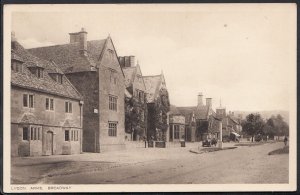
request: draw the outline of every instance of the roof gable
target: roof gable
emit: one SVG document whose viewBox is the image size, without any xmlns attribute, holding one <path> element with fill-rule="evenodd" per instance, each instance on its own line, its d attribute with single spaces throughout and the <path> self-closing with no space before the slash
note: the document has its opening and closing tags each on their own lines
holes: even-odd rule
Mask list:
<svg viewBox="0 0 300 195">
<path fill-rule="evenodd" d="M 156 75 L 154 76 L 144 76 L 143 78 L 145 83 L 147 96 L 147 101 L 148 103 L 152 103 L 157 97 L 159 89 L 159 87 L 161 84 L 161 79 L 162 79 L 161 75 Z"/>
<path fill-rule="evenodd" d="M 63 82 L 59 83 L 55 81 L 50 77 L 49 73 L 59 72 L 58 67 L 53 63 L 46 60 L 41 59 L 33 55 L 22 47 L 18 42 L 15 42 L 15 46 L 12 52 L 18 55 L 24 61 L 23 66 L 23 73 L 11 71 L 11 84 L 16 86 L 33 90 L 37 90 L 43 92 L 61 96 L 76 99 L 82 99 L 82 96 L 80 94 L 70 82 L 64 74 L 63 76 Z M 33 65 L 32 64 L 38 65 L 38 67 L 44 68 L 44 74 L 43 78 L 39 78 L 30 72 L 31 71 L 27 68 Z"/>
<path fill-rule="evenodd" d="M 104 65 L 115 66 L 111 68 L 119 69 L 122 73 L 123 77 L 125 77 L 123 70 L 119 62 L 118 56 L 112 40 L 110 36 L 106 39 L 106 40 L 101 52 L 101 53 L 98 60 L 97 67 L 106 64 Z"/>
<path fill-rule="evenodd" d="M 123 70 L 125 77 L 125 86 L 126 88 L 130 87 L 133 83 L 135 77 L 136 71 L 136 67 L 125 67 L 127 68 L 123 68 Z"/>
</svg>

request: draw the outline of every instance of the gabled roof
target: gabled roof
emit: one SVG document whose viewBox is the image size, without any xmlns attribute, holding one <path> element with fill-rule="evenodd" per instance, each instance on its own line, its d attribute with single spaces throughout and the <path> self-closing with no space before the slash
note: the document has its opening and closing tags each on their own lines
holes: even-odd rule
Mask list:
<svg viewBox="0 0 300 195">
<path fill-rule="evenodd" d="M 193 113 L 195 116 L 195 113 L 196 107 L 177 107 L 177 109 L 181 114 L 185 116 L 186 125 L 187 124 L 188 124 L 192 121 Z"/>
<path fill-rule="evenodd" d="M 196 109 L 195 113 L 196 119 L 203 119 L 201 120 L 207 119 L 209 115 L 210 107 L 205 105 L 201 105 L 203 106 L 197 106 Z"/>
<path fill-rule="evenodd" d="M 213 111 L 211 107 L 204 105 L 200 106 L 190 107 L 177 107 L 177 108 L 180 112 L 182 114 L 186 116 L 186 120 L 189 121 L 189 118 L 190 120 L 192 115 L 194 112 L 195 118 L 195 119 L 206 120 L 207 120 L 210 115 L 211 115 L 215 116 L 215 112 Z"/>
<path fill-rule="evenodd" d="M 52 63 L 48 61 L 39 58 L 33 55 L 26 50 L 17 42 L 15 42 L 15 47 L 11 52 L 12 56 L 17 55 L 22 59 L 23 63 L 23 73 L 19 72 L 11 71 L 11 85 L 33 90 L 37 90 L 43 92 L 55 95 L 81 100 L 82 96 L 80 94 L 70 82 L 64 74 L 63 77 L 63 84 L 58 83 L 51 78 L 49 74 L 51 72 L 57 71 L 57 67 Z M 44 78 L 39 78 L 32 74 L 28 68 L 28 66 L 35 65 L 44 69 Z"/>
<path fill-rule="evenodd" d="M 106 43 L 107 39 L 102 39 L 104 40 L 99 40 L 87 41 L 87 51 L 88 55 L 86 56 L 79 54 L 79 46 L 80 48 L 79 42 L 72 43 L 59 45 L 50 46 L 35 48 L 28 49 L 28 51 L 37 56 L 41 58 L 46 60 L 53 61 L 58 64 L 64 73 L 78 72 L 87 71 L 93 71 L 97 67 L 97 63 L 100 59 L 100 56 L 103 50 Z"/>
<path fill-rule="evenodd" d="M 87 54 L 86 56 L 79 53 L 80 51 L 80 43 L 78 42 L 71 43 L 59 45 L 50 46 L 35 48 L 28 49 L 31 53 L 41 58 L 46 60 L 53 61 L 59 65 L 61 69 L 64 73 L 71 73 L 89 71 L 96 71 L 96 69 L 100 64 L 106 48 L 108 41 L 111 41 L 113 47 L 116 53 L 115 47 L 109 35 L 106 39 L 96 40 L 87 41 Z M 124 73 L 120 65 L 121 71 L 124 77 Z M 117 52 L 116 55 L 117 58 Z"/>
<path fill-rule="evenodd" d="M 141 72 L 139 64 L 135 65 L 137 66 L 130 67 L 126 67 L 122 68 L 124 73 L 125 79 L 125 86 L 126 88 L 130 87 L 133 83 L 135 79 L 137 74 L 141 73 L 141 75 L 140 75 L 142 78 L 143 84 L 146 90 L 146 86 Z"/>
<path fill-rule="evenodd" d="M 23 59 L 12 50 L 10 51 L 12 51 L 11 54 L 11 59 L 16 60 L 22 62 L 23 62 Z"/>
<path fill-rule="evenodd" d="M 129 88 L 132 83 L 134 79 L 134 76 L 136 72 L 136 67 L 125 67 L 127 68 L 123 68 L 123 70 L 125 77 L 125 85 L 126 89 L 128 86 Z"/>
<path fill-rule="evenodd" d="M 146 88 L 147 97 L 147 101 L 148 103 L 152 103 L 155 99 L 156 98 L 159 91 L 159 87 L 161 86 L 163 79 L 164 79 L 162 74 L 158 75 L 150 76 L 143 76 L 144 81 Z"/>
</svg>

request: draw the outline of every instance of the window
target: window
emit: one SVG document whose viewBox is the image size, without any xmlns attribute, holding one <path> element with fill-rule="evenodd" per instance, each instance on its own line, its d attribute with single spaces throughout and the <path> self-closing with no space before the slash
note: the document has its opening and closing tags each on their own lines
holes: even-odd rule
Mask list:
<svg viewBox="0 0 300 195">
<path fill-rule="evenodd" d="M 114 51 L 110 49 L 107 50 L 109 54 L 109 59 L 112 60 L 114 56 Z"/>
<path fill-rule="evenodd" d="M 54 99 L 50 98 L 46 98 L 46 110 L 54 110 Z"/>
<path fill-rule="evenodd" d="M 109 128 L 108 135 L 111 136 L 117 136 L 117 123 L 115 122 L 109 122 Z"/>
<path fill-rule="evenodd" d="M 69 130 L 65 130 L 65 141 L 70 141 L 69 132 Z"/>
<path fill-rule="evenodd" d="M 179 126 L 178 125 L 174 125 L 174 139 L 179 139 Z"/>
<path fill-rule="evenodd" d="M 65 130 L 65 141 L 77 141 L 79 140 L 78 135 L 78 133 L 79 135 L 78 130 Z"/>
<path fill-rule="evenodd" d="M 68 113 L 72 113 L 72 102 L 65 102 L 65 112 Z"/>
<path fill-rule="evenodd" d="M 32 74 L 36 75 L 38 78 L 43 78 L 44 76 L 44 68 L 42 67 L 37 67 L 36 64 L 33 63 L 33 66 L 28 67 Z"/>
<path fill-rule="evenodd" d="M 23 140 L 28 140 L 28 127 L 23 127 Z"/>
<path fill-rule="evenodd" d="M 50 110 L 54 110 L 54 99 L 50 99 Z"/>
<path fill-rule="evenodd" d="M 28 94 L 23 94 L 23 105 L 24 107 L 28 107 Z"/>
<path fill-rule="evenodd" d="M 16 72 L 23 72 L 23 66 L 21 62 L 13 60 L 12 62 L 11 60 L 11 69 Z"/>
<path fill-rule="evenodd" d="M 117 111 L 117 97 L 113 96 L 109 96 L 109 110 Z"/>
<path fill-rule="evenodd" d="M 23 94 L 23 107 L 35 108 L 34 107 L 34 95 L 32 94 Z"/>
<path fill-rule="evenodd" d="M 39 126 L 31 126 L 30 129 L 30 140 L 40 140 L 42 139 L 41 134 L 41 129 L 43 129 Z M 24 138 L 24 134 L 23 132 L 23 136 Z M 24 133 L 24 128 L 23 131 Z"/>
<path fill-rule="evenodd" d="M 62 76 L 64 75 L 59 75 L 58 73 L 57 78 L 57 82 L 61 84 L 62 84 Z"/>
<path fill-rule="evenodd" d="M 43 69 L 41 68 L 37 68 L 36 75 L 38 78 L 43 78 Z"/>
<path fill-rule="evenodd" d="M 79 133 L 80 132 L 76 131 L 76 140 L 74 141 L 78 141 L 79 139 Z"/>
<path fill-rule="evenodd" d="M 110 83 L 115 84 L 117 84 L 116 70 L 112 69 L 108 69 L 110 70 Z"/>
<path fill-rule="evenodd" d="M 29 108 L 33 108 L 34 106 L 34 95 L 29 95 Z"/>
<path fill-rule="evenodd" d="M 138 98 L 140 102 L 143 102 L 144 98 L 144 92 L 139 90 L 136 90 L 136 93 Z"/>
</svg>

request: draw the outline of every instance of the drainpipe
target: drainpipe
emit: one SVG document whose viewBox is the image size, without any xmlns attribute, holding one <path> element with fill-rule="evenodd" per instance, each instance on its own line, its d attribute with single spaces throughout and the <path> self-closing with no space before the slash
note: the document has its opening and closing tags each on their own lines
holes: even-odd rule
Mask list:
<svg viewBox="0 0 300 195">
<path fill-rule="evenodd" d="M 82 100 L 79 102 L 80 110 L 80 129 L 81 127 L 80 136 L 80 153 L 84 152 L 82 151 L 83 137 L 83 106 L 84 102 Z"/>
</svg>

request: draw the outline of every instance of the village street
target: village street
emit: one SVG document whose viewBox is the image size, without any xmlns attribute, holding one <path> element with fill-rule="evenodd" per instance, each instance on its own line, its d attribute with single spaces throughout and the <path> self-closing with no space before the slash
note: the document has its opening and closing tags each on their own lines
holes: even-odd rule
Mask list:
<svg viewBox="0 0 300 195">
<path fill-rule="evenodd" d="M 239 146 L 233 149 L 197 154 L 188 151 L 191 149 L 197 150 L 198 144 L 194 143 L 188 143 L 186 148 L 175 147 L 165 148 L 133 148 L 122 151 L 117 151 L 99 154 L 89 153 L 78 155 L 61 155 L 45 157 L 35 157 L 12 159 L 12 183 L 69 184 L 200 184 L 245 183 L 249 184 L 254 183 L 288 183 L 288 154 L 276 155 L 268 155 L 269 152 L 283 147 L 283 142 L 276 142 L 253 146 Z M 233 146 L 235 143 L 225 143 L 224 147 Z"/>
</svg>

